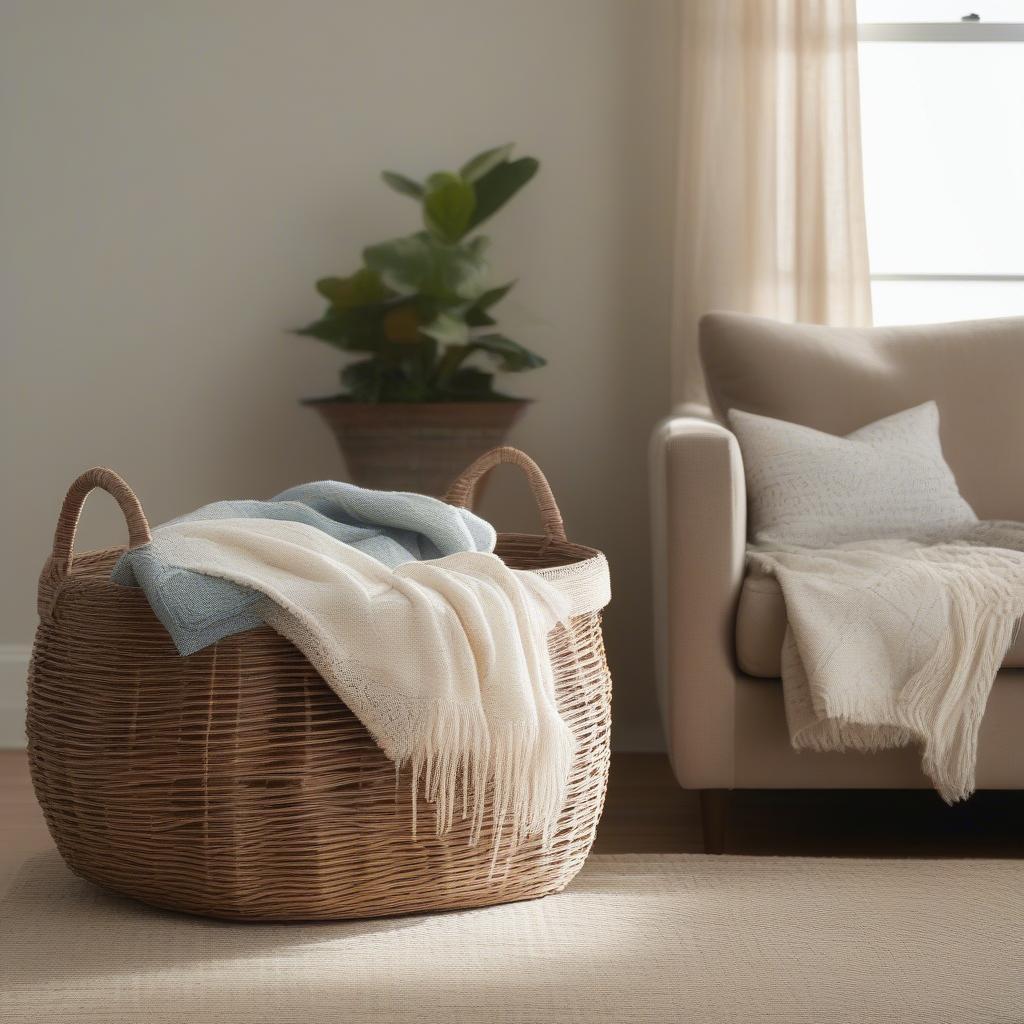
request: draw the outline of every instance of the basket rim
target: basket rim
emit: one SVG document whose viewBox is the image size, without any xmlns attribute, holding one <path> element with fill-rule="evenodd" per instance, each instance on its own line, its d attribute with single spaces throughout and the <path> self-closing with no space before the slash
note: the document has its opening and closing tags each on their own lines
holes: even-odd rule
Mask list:
<svg viewBox="0 0 1024 1024">
<path fill-rule="evenodd" d="M 111 564 L 129 550 L 128 545 L 116 545 L 108 547 L 89 549 L 78 552 L 62 583 L 62 589 L 70 587 L 77 589 L 82 587 L 112 589 L 120 593 L 139 591 L 139 588 L 116 583 L 106 575 L 98 575 L 93 568 L 97 560 L 102 557 L 111 558 Z M 503 531 L 497 533 L 496 549 L 505 541 L 530 543 L 540 550 L 549 550 L 570 557 L 566 560 L 553 560 L 550 566 L 534 566 L 529 571 L 581 564 L 591 561 L 605 560 L 606 556 L 598 549 L 569 540 L 555 540 L 545 535 L 521 532 Z M 53 560 L 49 556 L 44 565 L 43 574 L 47 573 Z"/>
</svg>

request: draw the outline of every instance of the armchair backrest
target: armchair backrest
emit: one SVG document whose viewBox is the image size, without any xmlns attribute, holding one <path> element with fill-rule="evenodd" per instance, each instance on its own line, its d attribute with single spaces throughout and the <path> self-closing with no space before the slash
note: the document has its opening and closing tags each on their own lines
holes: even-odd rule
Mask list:
<svg viewBox="0 0 1024 1024">
<path fill-rule="evenodd" d="M 712 409 L 720 418 L 732 407 L 842 435 L 884 416 L 934 399 L 939 406 L 943 450 L 962 492 L 980 518 L 1024 520 L 1024 317 L 904 327 L 846 328 L 784 323 L 736 313 L 709 313 L 700 323 L 701 358 Z"/>
</svg>

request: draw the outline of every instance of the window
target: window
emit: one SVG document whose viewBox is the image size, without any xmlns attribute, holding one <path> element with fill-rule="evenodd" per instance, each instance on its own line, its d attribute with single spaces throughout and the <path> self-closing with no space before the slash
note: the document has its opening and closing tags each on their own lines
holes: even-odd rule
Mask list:
<svg viewBox="0 0 1024 1024">
<path fill-rule="evenodd" d="M 1024 314 L 1024 0 L 972 0 L 915 0 L 859 0 L 861 106 L 866 208 L 875 320 L 877 324 L 911 323 Z"/>
</svg>

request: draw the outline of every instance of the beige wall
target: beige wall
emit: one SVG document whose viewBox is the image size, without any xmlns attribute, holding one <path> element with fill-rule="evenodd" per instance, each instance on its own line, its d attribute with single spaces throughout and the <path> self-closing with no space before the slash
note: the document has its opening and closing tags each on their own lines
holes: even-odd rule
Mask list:
<svg viewBox="0 0 1024 1024">
<path fill-rule="evenodd" d="M 339 359 L 330 351 L 282 332 L 320 313 L 312 283 L 319 275 L 349 270 L 363 244 L 414 229 L 415 208 L 378 182 L 381 167 L 421 174 L 456 163 L 476 150 L 510 140 L 542 160 L 541 174 L 491 226 L 496 281 L 518 276 L 521 284 L 501 308 L 504 328 L 550 358 L 549 369 L 506 382 L 538 402 L 513 437 L 547 469 L 574 538 L 603 548 L 611 558 L 615 599 L 607 615 L 608 646 L 615 677 L 616 742 L 627 749 L 659 742 L 652 685 L 645 460 L 648 429 L 667 408 L 667 333 L 672 177 L 672 83 L 669 0 L 123 0 L 5 0 L 0 10 L 0 317 L 2 345 L 3 578 L 0 587 L 0 662 L 7 661 L 7 705 L 34 627 L 34 580 L 48 547 L 59 498 L 77 472 L 95 463 L 113 466 L 136 488 L 154 522 L 220 497 L 265 495 L 302 480 L 341 472 L 331 437 L 297 397 L 332 391 Z M 531 523 L 522 491 L 504 480 L 483 507 L 501 527 Z M 97 497 L 82 534 L 87 546 L 116 542 L 122 535 L 111 502 Z"/>
</svg>

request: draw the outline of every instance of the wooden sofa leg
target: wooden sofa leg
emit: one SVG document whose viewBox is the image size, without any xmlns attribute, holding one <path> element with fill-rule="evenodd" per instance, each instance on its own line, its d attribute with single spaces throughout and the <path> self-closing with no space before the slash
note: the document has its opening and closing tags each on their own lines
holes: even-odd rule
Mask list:
<svg viewBox="0 0 1024 1024">
<path fill-rule="evenodd" d="M 700 793 L 700 799 L 704 849 L 706 854 L 722 854 L 725 850 L 726 831 L 730 791 L 725 789 L 702 789 Z"/>
</svg>

